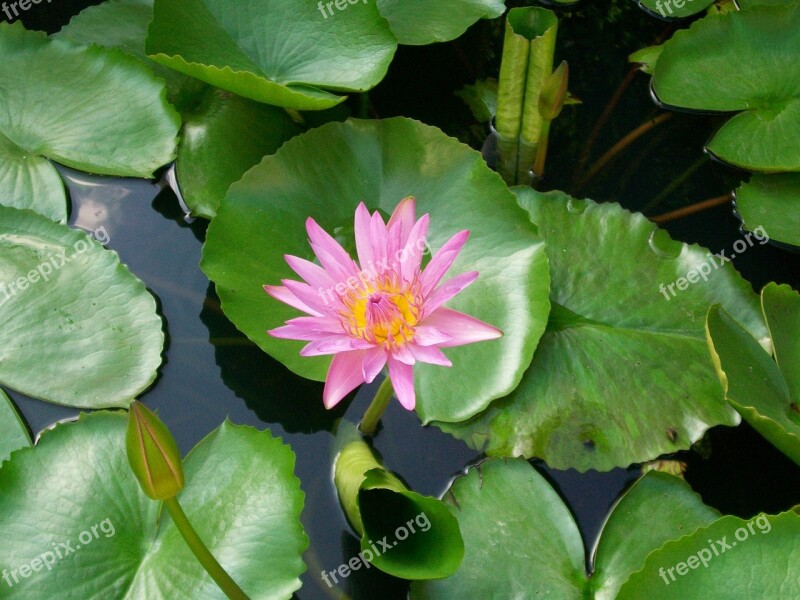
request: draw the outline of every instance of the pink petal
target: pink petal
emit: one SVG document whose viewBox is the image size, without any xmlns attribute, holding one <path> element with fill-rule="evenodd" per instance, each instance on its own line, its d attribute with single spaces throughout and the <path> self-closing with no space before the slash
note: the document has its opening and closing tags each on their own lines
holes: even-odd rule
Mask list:
<svg viewBox="0 0 800 600">
<path fill-rule="evenodd" d="M 387 354 L 383 347 L 376 347 L 366 351 L 362 366 L 362 370 L 365 382 L 367 383 L 371 383 L 384 367 L 387 360 Z"/>
<path fill-rule="evenodd" d="M 448 341 L 453 340 L 451 336 L 434 327 L 423 324 L 415 326 L 413 342 L 416 346 L 427 346 L 440 345 Z"/>
<path fill-rule="evenodd" d="M 328 334 L 343 333 L 342 323 L 337 318 L 325 316 L 323 317 L 299 317 L 288 320 L 285 325 L 292 325 L 310 331 L 317 332 L 323 334 Z"/>
<path fill-rule="evenodd" d="M 396 347 L 392 349 L 391 355 L 397 360 L 405 364 L 409 365 L 413 365 L 416 361 L 413 355 L 405 344 Z"/>
<path fill-rule="evenodd" d="M 335 279 L 342 280 L 354 275 L 358 272 L 355 262 L 336 240 L 320 227 L 310 216 L 306 222 L 306 228 L 312 248 L 323 266 Z"/>
<path fill-rule="evenodd" d="M 370 230 L 371 217 L 369 212 L 364 203 L 360 202 L 356 210 L 354 228 L 356 245 L 359 262 L 362 269 L 366 269 L 369 263 L 373 261 L 373 257 Z"/>
<path fill-rule="evenodd" d="M 404 247 L 409 237 L 410 233 L 415 224 L 416 200 L 412 195 L 401 200 L 395 208 L 387 224 L 387 229 L 390 235 L 396 231 L 398 245 L 394 250 Z"/>
<path fill-rule="evenodd" d="M 326 302 L 324 291 L 318 291 L 305 283 L 286 279 L 281 281 L 286 288 L 304 304 L 318 312 L 312 313 L 318 316 L 322 315 L 326 312 L 333 311 L 333 305 Z"/>
<path fill-rule="evenodd" d="M 377 211 L 372 214 L 370 226 L 370 241 L 372 248 L 372 265 L 361 265 L 364 269 L 372 267 L 379 274 L 383 273 L 386 269 L 388 237 L 386 227 L 380 214 Z"/>
<path fill-rule="evenodd" d="M 421 346 L 414 344 L 409 345 L 409 349 L 418 361 L 447 367 L 451 367 L 452 363 L 441 350 L 434 346 Z"/>
<path fill-rule="evenodd" d="M 457 257 L 460 251 L 466 242 L 469 236 L 469 231 L 465 230 L 456 234 L 446 242 L 432 258 L 421 275 L 422 291 L 423 295 L 429 294 L 437 285 Z"/>
<path fill-rule="evenodd" d="M 426 317 L 420 325 L 433 327 L 452 337 L 450 340 L 437 344 L 441 347 L 451 347 L 498 338 L 502 336 L 502 331 L 477 319 L 465 314 L 446 308 L 439 308 L 438 310 Z"/>
<path fill-rule="evenodd" d="M 477 278 L 479 274 L 476 270 L 458 275 L 450 279 L 435 289 L 431 295 L 425 301 L 425 310 L 431 313 L 448 301 L 474 282 Z"/>
<path fill-rule="evenodd" d="M 304 303 L 285 286 L 272 286 L 266 285 L 262 287 L 272 297 L 294 308 L 315 316 L 322 316 L 323 313 L 316 310 Z"/>
<path fill-rule="evenodd" d="M 402 406 L 408 410 L 414 410 L 416 402 L 413 377 L 413 367 L 396 360 L 391 355 L 388 359 L 388 368 L 389 374 L 395 394 Z"/>
<path fill-rule="evenodd" d="M 323 392 L 323 402 L 326 409 L 331 409 L 342 400 L 345 396 L 359 385 L 364 382 L 361 365 L 366 351 L 358 350 L 350 352 L 339 353 L 334 356 L 328 371 Z"/>
<path fill-rule="evenodd" d="M 288 265 L 306 282 L 313 288 L 318 288 L 329 289 L 334 287 L 337 282 L 322 267 L 302 258 L 290 255 L 285 255 L 284 257 Z"/>
<path fill-rule="evenodd" d="M 423 254 L 426 248 L 430 216 L 426 214 L 413 226 L 406 243 L 399 257 L 395 257 L 400 263 L 400 270 L 403 280 L 410 282 L 418 275 Z"/>
<path fill-rule="evenodd" d="M 266 332 L 276 338 L 306 341 L 312 341 L 318 339 L 321 335 L 319 332 L 300 327 L 293 325 L 285 325 L 268 331 Z"/>
<path fill-rule="evenodd" d="M 361 339 L 355 338 L 345 334 L 337 334 L 315 339 L 308 344 L 300 351 L 300 355 L 305 357 L 335 354 L 357 350 L 362 350 L 372 348 L 373 344 Z"/>
</svg>

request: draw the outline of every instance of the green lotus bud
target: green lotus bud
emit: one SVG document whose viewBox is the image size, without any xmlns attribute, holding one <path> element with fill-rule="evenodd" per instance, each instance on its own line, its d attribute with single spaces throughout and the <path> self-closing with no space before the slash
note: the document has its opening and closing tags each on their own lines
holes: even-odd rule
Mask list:
<svg viewBox="0 0 800 600">
<path fill-rule="evenodd" d="M 569 73 L 568 65 L 566 61 L 562 61 L 558 68 L 545 80 L 539 97 L 538 110 L 542 118 L 548 121 L 554 120 L 560 113 L 567 97 Z"/>
<path fill-rule="evenodd" d="M 173 437 L 165 425 L 157 416 L 138 401 L 134 401 L 130 407 L 126 435 L 126 446 L 129 463 L 145 494 L 154 500 L 166 500 L 174 497 L 184 488 L 184 477 L 180 453 Z"/>
</svg>

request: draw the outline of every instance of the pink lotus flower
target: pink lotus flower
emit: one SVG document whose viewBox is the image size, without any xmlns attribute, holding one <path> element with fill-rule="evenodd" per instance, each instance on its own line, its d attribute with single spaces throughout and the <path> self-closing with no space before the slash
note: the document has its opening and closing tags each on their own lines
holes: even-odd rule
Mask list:
<svg viewBox="0 0 800 600">
<path fill-rule="evenodd" d="M 387 225 L 377 211 L 371 215 L 364 204 L 360 202 L 355 215 L 355 238 L 360 267 L 342 247 L 310 217 L 306 223 L 310 244 L 321 265 L 290 255 L 285 256 L 287 263 L 304 281 L 282 280 L 283 286 L 263 286 L 271 296 L 309 315 L 288 320 L 286 325 L 268 332 L 275 337 L 309 342 L 301 351 L 301 356 L 334 355 L 327 376 L 323 396 L 324 405 L 330 409 L 359 384 L 372 382 L 386 364 L 397 399 L 408 410 L 415 408 L 413 366 L 417 361 L 450 367 L 452 363 L 440 349 L 501 337 L 502 331 L 467 315 L 442 306 L 476 279 L 479 272 L 467 272 L 440 283 L 468 238 L 469 231 L 458 232 L 433 256 L 424 271 L 420 270 L 429 224 L 428 213 L 415 222 L 415 198 L 409 197 L 399 202 Z"/>
</svg>

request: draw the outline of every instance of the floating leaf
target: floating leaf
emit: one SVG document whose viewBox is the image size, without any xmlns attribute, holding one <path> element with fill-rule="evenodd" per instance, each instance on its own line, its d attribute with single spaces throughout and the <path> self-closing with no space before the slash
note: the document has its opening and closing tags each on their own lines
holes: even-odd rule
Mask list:
<svg viewBox="0 0 800 600">
<path fill-rule="evenodd" d="M 762 291 L 762 308 L 772 337 L 777 363 L 731 316 L 717 305 L 709 311 L 707 328 L 708 342 L 729 403 L 758 431 L 775 446 L 800 465 L 800 342 L 800 295 L 787 286 L 769 284 Z"/>
<path fill-rule="evenodd" d="M 423 420 L 463 420 L 481 411 L 494 399 L 513 391 L 528 364 L 547 320 L 549 278 L 543 244 L 499 177 L 488 168 L 479 154 L 437 130 L 408 119 L 396 118 L 382 121 L 351 120 L 344 123 L 331 123 L 288 141 L 275 155 L 269 156 L 231 187 L 208 231 L 201 267 L 215 284 L 225 313 L 250 339 L 297 374 L 324 381 L 331 357 L 300 357 L 302 343 L 276 339 L 266 333 L 300 313 L 268 297 L 261 286 L 296 277 L 283 260 L 285 254 L 314 259 L 306 238 L 305 221 L 310 216 L 354 252 L 353 220 L 356 207 L 362 199 L 371 211 L 378 209 L 390 214 L 399 200 L 412 194 L 417 200 L 417 214 L 431 213 L 428 241 L 434 252 L 458 230 L 471 229 L 471 236 L 450 272 L 480 271 L 477 281 L 447 305 L 504 330 L 503 339 L 445 350 L 454 366 L 415 365 L 417 411 Z M 336 148 L 336 152 L 320 153 L 320 148 Z"/>
<path fill-rule="evenodd" d="M 67 406 L 95 408 L 128 405 L 132 399 L 152 383 L 161 360 L 164 335 L 154 299 L 145 288 L 120 262 L 117 253 L 107 250 L 84 232 L 55 223 L 30 211 L 0 207 L 0 342 L 0 382 L 27 395 Z"/>
<path fill-rule="evenodd" d="M 797 542 L 800 531 L 800 516 L 790 511 L 776 516 L 761 515 L 748 521 L 731 516 L 723 517 L 712 524 L 680 539 L 668 543 L 648 556 L 643 569 L 633 574 L 621 589 L 617 600 L 675 600 L 708 600 L 711 591 L 716 590 L 719 597 L 763 599 L 770 598 L 800 598 L 800 580 L 797 576 L 796 566 L 800 556 L 800 546 Z"/>
<path fill-rule="evenodd" d="M 713 4 L 715 0 L 638 0 L 639 5 L 655 15 L 668 19 L 676 19 L 690 17 L 703 11 Z"/>
<path fill-rule="evenodd" d="M 145 50 L 145 43 L 148 27 L 153 18 L 153 0 L 107 0 L 98 5 L 89 6 L 73 17 L 68 24 L 51 37 L 63 37 L 84 45 L 95 44 L 109 48 L 117 48 L 143 61 L 156 75 L 165 81 L 168 100 L 180 110 L 188 103 L 193 92 L 197 91 L 198 86 L 207 87 L 199 82 L 195 82 L 185 75 L 148 59 Z"/>
<path fill-rule="evenodd" d="M 643 48 L 633 53 L 629 57 L 629 62 L 636 63 L 640 63 L 640 70 L 645 73 L 653 75 L 658 60 L 663 50 L 663 45 L 656 45 Z"/>
<path fill-rule="evenodd" d="M 746 227 L 752 231 L 760 227 L 767 231 L 770 239 L 800 247 L 800 173 L 788 173 L 772 175 L 757 174 L 736 190 L 736 210 L 741 216 Z"/>
<path fill-rule="evenodd" d="M 498 82 L 494 79 L 477 80 L 474 85 L 467 85 L 455 93 L 465 102 L 478 122 L 489 122 L 495 116 L 497 109 L 497 88 Z"/>
<path fill-rule="evenodd" d="M 250 168 L 259 162 L 265 155 L 274 153 L 284 141 L 300 132 L 300 128 L 291 120 L 285 111 L 271 106 L 260 104 L 218 89 L 209 89 L 199 106 L 193 111 L 184 113 L 183 139 L 179 149 L 176 170 L 181 192 L 186 203 L 194 215 L 209 218 L 213 218 L 230 185 L 239 179 Z"/>
<path fill-rule="evenodd" d="M 445 499 L 458 520 L 465 542 L 465 562 L 456 574 L 444 580 L 412 583 L 411 600 L 460 600 L 464 598 L 492 598 L 502 589 L 504 598 L 549 597 L 563 599 L 611 600 L 627 577 L 642 566 L 646 556 L 669 540 L 690 533 L 714 520 L 718 514 L 702 502 L 681 479 L 654 471 L 641 478 L 620 500 L 603 529 L 594 560 L 595 571 L 590 578 L 585 572 L 583 543 L 575 521 L 558 494 L 542 476 L 524 460 L 515 459 L 510 461 L 488 460 L 455 481 Z"/>
<path fill-rule="evenodd" d="M 31 445 L 31 440 L 26 426 L 12 402 L 4 392 L 0 389 L 0 465 L 7 459 L 12 452 L 20 448 L 26 447 Z"/>
<path fill-rule="evenodd" d="M 676 242 L 641 215 L 628 213 L 616 205 L 573 199 L 560 192 L 543 193 L 517 187 L 518 200 L 544 237 L 552 275 L 551 303 L 553 307 L 546 332 L 519 387 L 510 396 L 496 402 L 469 422 L 436 424 L 491 456 L 518 455 L 543 458 L 552 467 L 606 470 L 652 459 L 662 454 L 688 448 L 713 425 L 738 423 L 737 415 L 726 405 L 706 347 L 704 332 L 705 316 L 711 304 L 721 303 L 762 341 L 768 337 L 751 287 L 731 267 L 701 248 Z M 697 273 L 706 271 L 707 282 Z"/>
<path fill-rule="evenodd" d="M 736 166 L 756 171 L 779 172 L 800 170 L 800 61 L 796 60 L 800 52 L 800 3 L 787 3 L 783 6 L 759 6 L 723 15 L 713 15 L 696 22 L 687 30 L 679 31 L 666 43 L 656 65 L 652 83 L 654 91 L 659 100 L 669 106 L 702 111 L 732 111 L 740 113 L 725 123 L 707 145 L 707 149 L 721 159 Z M 770 43 L 764 43 L 766 34 Z"/>
<path fill-rule="evenodd" d="M 337 435 L 341 448 L 335 459 L 334 479 L 341 503 L 353 528 L 361 537 L 361 557 L 383 571 L 398 577 L 417 580 L 447 577 L 453 574 L 460 566 L 464 553 L 464 546 L 457 521 L 442 501 L 416 493 L 408 489 L 399 479 L 380 464 L 369 447 L 360 437 L 352 424 L 343 422 Z"/>
<path fill-rule="evenodd" d="M 332 17 L 321 14 L 322 3 L 276 0 L 266 3 L 255 0 L 241 0 L 233 10 L 226 0 L 156 0 L 153 19 L 146 42 L 146 53 L 157 62 L 247 98 L 279 106 L 312 110 L 329 108 L 345 99 L 322 88 L 338 91 L 364 91 L 374 86 L 383 78 L 396 48 L 396 40 L 374 2 L 350 6 Z"/>
<path fill-rule="evenodd" d="M 0 114 L 0 194 L 4 205 L 33 209 L 54 220 L 65 221 L 67 212 L 64 191 L 57 172 L 46 158 L 77 169 L 108 175 L 150 177 L 154 170 L 174 158 L 179 117 L 164 99 L 164 84 L 137 60 L 118 52 L 95 47 L 82 47 L 66 40 L 49 40 L 43 33 L 28 31 L 19 24 L 0 23 L 0 104 L 5 108 Z"/>
<path fill-rule="evenodd" d="M 78 422 L 60 426 L 44 435 L 36 447 L 19 451 L 0 469 L 0 535 L 4 541 L 0 570 L 16 571 L 18 581 L 10 587 L 1 581 L 4 599 L 58 597 L 171 599 L 179 597 L 218 599 L 226 598 L 200 566 L 165 511 L 143 494 L 128 465 L 125 450 L 125 413 L 103 412 L 81 416 Z M 184 461 L 187 486 L 179 498 L 189 518 L 214 556 L 253 599 L 288 599 L 300 586 L 299 576 L 305 569 L 301 556 L 308 543 L 299 519 L 304 497 L 294 473 L 295 454 L 270 433 L 225 423 L 201 442 Z M 65 554 L 58 559 L 55 549 Z"/>
<path fill-rule="evenodd" d="M 481 19 L 491 19 L 501 16 L 505 11 L 505 0 L 461 0 L 456 7 L 440 0 L 377 0 L 379 11 L 388 21 L 390 27 L 400 44 L 415 45 L 423 45 L 439 42 L 449 41 L 458 37 L 471 25 Z"/>
</svg>

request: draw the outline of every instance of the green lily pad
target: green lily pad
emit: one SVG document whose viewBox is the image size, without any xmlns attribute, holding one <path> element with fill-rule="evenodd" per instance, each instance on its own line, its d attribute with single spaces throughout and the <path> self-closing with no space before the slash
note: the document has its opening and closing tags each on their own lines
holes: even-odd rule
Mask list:
<svg viewBox="0 0 800 600">
<path fill-rule="evenodd" d="M 301 131 L 284 110 L 274 107 L 257 103 L 218 89 L 209 89 L 200 105 L 193 111 L 184 113 L 184 128 L 176 166 L 176 174 L 184 200 L 194 215 L 209 218 L 213 218 L 230 185 L 241 178 L 246 171 L 259 162 L 265 155 L 274 153 L 285 141 Z"/>
<path fill-rule="evenodd" d="M 96 47 L 82 47 L 63 39 L 49 40 L 43 33 L 28 31 L 19 24 L 0 23 L 0 103 L 5 107 L 0 116 L 0 193 L 3 205 L 32 209 L 54 220 L 66 221 L 66 198 L 59 175 L 46 158 L 77 169 L 108 175 L 147 177 L 174 157 L 180 118 L 164 99 L 164 84 L 138 61 L 119 52 Z"/>
<path fill-rule="evenodd" d="M 255 343 L 294 372 L 311 379 L 324 380 L 331 357 L 300 357 L 302 343 L 273 338 L 266 332 L 299 315 L 299 311 L 269 298 L 262 289 L 263 284 L 279 284 L 282 278 L 297 278 L 283 259 L 285 253 L 313 260 L 304 228 L 309 215 L 352 249 L 355 207 L 363 200 L 370 210 L 382 209 L 389 215 L 401 199 L 412 194 L 417 200 L 417 214 L 431 213 L 428 241 L 434 252 L 456 232 L 468 228 L 472 234 L 450 271 L 453 275 L 474 269 L 481 273 L 476 282 L 447 305 L 500 328 L 505 336 L 499 340 L 445 349 L 453 368 L 417 364 L 415 370 L 418 415 L 425 421 L 463 420 L 483 410 L 492 400 L 512 392 L 529 363 L 547 319 L 549 278 L 545 253 L 541 239 L 500 178 L 488 168 L 479 154 L 434 128 L 409 119 L 397 118 L 380 121 L 350 120 L 344 123 L 331 123 L 287 141 L 275 155 L 267 157 L 231 187 L 208 231 L 201 267 L 216 286 L 225 314 Z M 320 153 L 325 147 L 337 151 Z"/>
<path fill-rule="evenodd" d="M 160 503 L 152 501 L 143 494 L 128 465 L 125 449 L 126 415 L 120 412 L 102 412 L 81 416 L 78 422 L 59 426 L 43 435 L 36 448 L 19 450 L 0 470 L 0 487 L 3 499 L 0 509 L 0 534 L 4 541 L 0 572 L 8 571 L 12 587 L 1 581 L 4 599 L 57 597 L 173 599 L 179 597 L 222 599 L 226 598 L 200 566 Z M 301 556 L 308 542 L 299 519 L 304 497 L 294 473 L 295 454 L 271 433 L 225 423 L 202 441 L 183 461 L 187 485 L 179 497 L 186 514 L 211 552 L 250 597 L 261 599 L 288 599 L 300 586 L 299 577 L 305 569 Z"/>
<path fill-rule="evenodd" d="M 412 580 L 423 580 L 448 577 L 458 570 L 464 556 L 464 545 L 457 521 L 441 500 L 416 493 L 408 489 L 395 475 L 384 468 L 374 455 L 371 449 L 360 437 L 352 424 L 343 422 L 337 436 L 340 449 L 334 461 L 334 480 L 342 506 L 351 525 L 361 538 L 361 559 L 394 576 Z"/>
<path fill-rule="evenodd" d="M 374 2 L 352 6 L 332 16 L 324 16 L 316 3 L 281 0 L 266 3 L 255 0 L 238 1 L 234 11 L 225 0 L 156 0 L 153 19 L 146 42 L 146 53 L 157 62 L 247 98 L 279 106 L 305 110 L 319 110 L 336 105 L 345 99 L 322 88 L 338 91 L 364 91 L 374 86 L 383 78 L 396 49 L 396 40 Z"/>
<path fill-rule="evenodd" d="M 109 48 L 117 48 L 139 59 L 151 69 L 155 75 L 165 81 L 168 101 L 181 111 L 191 101 L 194 94 L 207 86 L 198 81 L 194 80 L 179 72 L 159 64 L 147 58 L 145 50 L 145 41 L 149 25 L 153 18 L 153 0 L 108 0 L 100 4 L 87 7 L 71 19 L 69 23 L 51 37 L 67 38 L 83 45 L 95 44 Z"/>
<path fill-rule="evenodd" d="M 388 21 L 390 27 L 400 44 L 413 45 L 421 45 L 452 40 L 460 36 L 471 25 L 481 19 L 491 19 L 501 16 L 505 11 L 505 0 L 461 0 L 456 8 L 440 0 L 377 0 L 379 11 Z"/>
<path fill-rule="evenodd" d="M 655 69 L 655 67 L 663 49 L 663 44 L 661 45 L 651 46 L 643 48 L 629 55 L 629 62 L 636 63 L 640 63 L 640 70 L 645 73 L 652 75 Z"/>
<path fill-rule="evenodd" d="M 31 445 L 31 439 L 27 427 L 20 416 L 12 402 L 4 392 L 0 389 L 0 464 L 7 460 L 11 453 L 20 448 L 26 447 Z"/>
<path fill-rule="evenodd" d="M 739 417 L 726 405 L 705 344 L 705 316 L 710 306 L 720 302 L 765 343 L 768 336 L 754 293 L 729 263 L 720 268 L 721 259 L 713 259 L 705 249 L 676 242 L 641 215 L 628 213 L 617 205 L 573 199 L 560 192 L 541 193 L 525 188 L 516 188 L 518 199 L 544 237 L 552 275 L 551 303 L 553 307 L 546 332 L 519 387 L 508 397 L 495 402 L 483 413 L 464 423 L 436 424 L 491 456 L 537 456 L 556 468 L 609 470 L 691 447 L 712 425 L 737 425 Z M 709 273 L 707 283 L 698 274 L 699 268 Z"/>
<path fill-rule="evenodd" d="M 689 17 L 699 13 L 705 10 L 714 3 L 715 0 L 639 0 L 638 4 L 650 12 L 663 18 L 670 19 L 677 19 Z"/>
<path fill-rule="evenodd" d="M 164 342 L 161 319 L 156 313 L 156 303 L 143 284 L 122 265 L 117 254 L 107 250 L 86 233 L 53 222 L 31 211 L 0 207 L 0 338 L 0 383 L 32 397 L 69 406 L 93 408 L 125 406 L 155 380 Z"/>
<path fill-rule="evenodd" d="M 615 507 L 603 529 L 594 559 L 595 570 L 591 577 L 586 574 L 584 560 L 585 552 L 576 523 L 558 494 L 542 476 L 524 460 L 514 459 L 508 461 L 492 460 L 482 463 L 455 481 L 445 499 L 460 525 L 466 548 L 464 563 L 456 574 L 444 580 L 412 583 L 411 600 L 459 600 L 465 598 L 494 598 L 501 589 L 503 598 L 551 597 L 566 600 L 611 600 L 630 574 L 641 568 L 647 555 L 671 539 L 690 533 L 714 521 L 717 516 L 681 479 L 658 472 L 649 473 L 636 482 Z"/>
<path fill-rule="evenodd" d="M 498 82 L 496 79 L 477 80 L 474 84 L 465 86 L 456 93 L 467 105 L 478 122 L 489 122 L 493 118 L 497 111 L 497 104 Z"/>
<path fill-rule="evenodd" d="M 748 229 L 752 230 L 762 226 L 773 240 L 793 245 L 800 246 L 800 172 L 772 175 L 755 174 L 751 179 L 736 190 L 736 208 Z"/>
<path fill-rule="evenodd" d="M 800 170 L 800 61 L 795 60 L 800 53 L 800 3 L 787 3 L 783 6 L 759 6 L 723 15 L 713 15 L 696 22 L 687 30 L 679 31 L 667 42 L 655 68 L 652 85 L 657 98 L 667 105 L 690 110 L 740 112 L 722 126 L 707 145 L 708 150 L 723 161 L 753 171 L 780 172 Z M 764 43 L 766 35 L 770 43 Z"/>
<path fill-rule="evenodd" d="M 724 517 L 690 535 L 668 543 L 648 556 L 643 569 L 633 575 L 621 588 L 618 600 L 668 600 L 706 600 L 711 597 L 759 599 L 800 597 L 800 580 L 797 576 L 796 566 L 800 556 L 800 546 L 797 542 L 800 531 L 800 516 L 791 511 L 775 516 L 760 515 L 748 521 L 731 516 Z M 709 593 L 718 589 L 718 596 Z"/>
<path fill-rule="evenodd" d="M 800 465 L 800 343 L 800 295 L 787 286 L 769 284 L 762 291 L 762 305 L 774 346 L 776 361 L 727 313 L 717 305 L 709 311 L 707 327 L 708 343 L 729 402 L 753 428 L 794 461 Z"/>
</svg>

